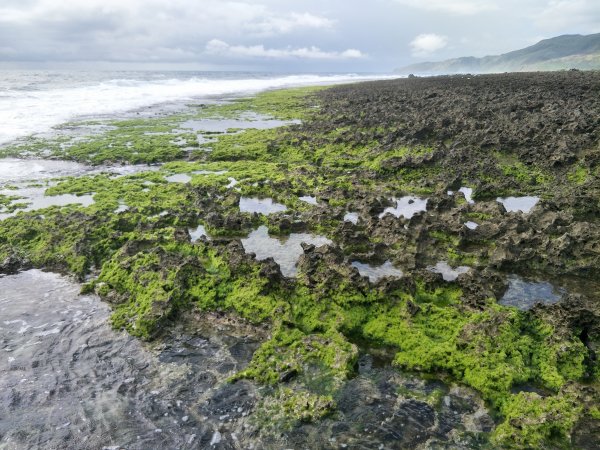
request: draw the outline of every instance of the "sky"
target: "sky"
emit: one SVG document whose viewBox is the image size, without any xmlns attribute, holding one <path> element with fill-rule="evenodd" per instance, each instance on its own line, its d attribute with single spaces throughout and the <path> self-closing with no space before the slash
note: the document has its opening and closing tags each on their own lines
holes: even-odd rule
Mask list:
<svg viewBox="0 0 600 450">
<path fill-rule="evenodd" d="M 600 0 L 305 0 L 301 1 L 281 0 L 0 0 L 0 68 L 63 68 L 67 67 L 108 68 L 282 71 L 287 72 L 388 72 L 411 63 L 463 56 L 482 56 L 502 53 L 531 45 L 542 39 L 563 34 L 587 34 L 600 32 Z"/>
</svg>

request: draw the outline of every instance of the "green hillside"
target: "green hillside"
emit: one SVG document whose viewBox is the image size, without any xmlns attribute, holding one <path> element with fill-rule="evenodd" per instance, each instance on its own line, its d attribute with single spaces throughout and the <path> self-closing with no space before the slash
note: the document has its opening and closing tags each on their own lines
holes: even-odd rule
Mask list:
<svg viewBox="0 0 600 450">
<path fill-rule="evenodd" d="M 500 55 L 486 56 L 481 58 L 469 57 L 463 57 L 437 62 L 427 62 L 410 65 L 397 70 L 398 73 L 438 74 L 473 72 L 477 73 L 483 73 L 549 70 L 561 70 L 574 68 L 585 70 L 600 70 L 600 33 L 589 35 L 565 35 L 543 40 L 529 47 Z"/>
</svg>

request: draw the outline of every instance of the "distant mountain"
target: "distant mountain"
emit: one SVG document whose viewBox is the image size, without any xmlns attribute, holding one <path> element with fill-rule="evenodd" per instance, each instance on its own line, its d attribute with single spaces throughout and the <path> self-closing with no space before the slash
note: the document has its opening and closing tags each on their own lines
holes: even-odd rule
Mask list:
<svg viewBox="0 0 600 450">
<path fill-rule="evenodd" d="M 584 70 L 595 69 L 600 69 L 600 33 L 589 35 L 565 35 L 543 40 L 531 46 L 504 54 L 479 58 L 473 57 L 463 57 L 437 62 L 427 62 L 410 65 L 396 70 L 397 73 L 408 74 L 442 74 L 465 73 L 486 73 L 558 70 L 575 68 Z"/>
</svg>

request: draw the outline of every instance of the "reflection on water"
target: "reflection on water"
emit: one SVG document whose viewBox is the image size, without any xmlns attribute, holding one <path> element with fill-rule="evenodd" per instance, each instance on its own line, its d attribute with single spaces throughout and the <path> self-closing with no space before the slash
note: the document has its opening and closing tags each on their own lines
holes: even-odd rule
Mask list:
<svg viewBox="0 0 600 450">
<path fill-rule="evenodd" d="M 168 182 L 175 183 L 187 183 L 191 181 L 191 176 L 187 174 L 176 174 L 169 176 L 165 177 L 165 178 Z"/>
<path fill-rule="evenodd" d="M 224 174 L 228 172 L 227 170 L 216 171 L 202 170 L 197 170 L 199 171 L 195 171 L 191 172 L 194 174 L 201 175 L 220 175 Z"/>
<path fill-rule="evenodd" d="M 27 205 L 23 208 L 18 209 L 11 213 L 0 213 L 0 221 L 15 215 L 20 211 L 32 211 L 53 206 L 64 206 L 74 204 L 86 207 L 94 204 L 93 194 L 90 194 L 78 196 L 73 194 L 65 194 L 50 196 L 45 196 L 46 187 L 26 187 L 15 190 L 0 190 L 0 194 L 9 195 L 14 195 L 20 198 L 10 203 L 15 204 L 25 203 Z"/>
<path fill-rule="evenodd" d="M 438 273 L 442 274 L 442 278 L 446 281 L 455 281 L 459 275 L 466 273 L 470 271 L 470 267 L 466 266 L 460 266 L 453 268 L 445 261 L 439 261 L 435 266 L 427 267 L 431 272 Z"/>
<path fill-rule="evenodd" d="M 175 425 L 177 417 L 148 416 L 142 405 L 136 406 L 134 390 L 139 389 L 148 397 L 147 404 L 157 397 L 150 392 L 157 387 L 156 380 L 147 379 L 145 388 L 141 382 L 148 373 L 144 369 L 153 363 L 152 358 L 136 340 L 122 333 L 114 333 L 107 324 L 108 308 L 93 296 L 78 296 L 79 286 L 57 275 L 33 270 L 18 275 L 0 278 L 0 309 L 2 316 L 0 335 L 3 344 L 0 353 L 0 383 L 3 387 L 1 402 L 7 413 L 0 422 L 0 447 L 25 448 L 31 445 L 37 448 L 101 448 L 105 445 L 122 445 L 133 444 L 137 449 L 155 442 L 158 430 L 162 430 L 160 438 L 172 442 L 180 442 L 180 427 Z M 173 372 L 174 378 L 181 375 Z"/>
<path fill-rule="evenodd" d="M 530 196 L 524 196 L 522 197 L 517 197 L 497 198 L 497 201 L 503 204 L 507 212 L 516 212 L 520 211 L 524 213 L 529 213 L 538 202 L 540 197 Z"/>
<path fill-rule="evenodd" d="M 127 211 L 130 209 L 128 205 L 121 201 L 119 201 L 119 206 L 115 209 L 114 213 L 118 214 L 119 213 Z"/>
<path fill-rule="evenodd" d="M 252 388 L 244 382 L 230 389 L 230 398 L 217 386 L 247 363 L 257 345 L 247 339 L 233 338 L 222 332 L 202 336 L 178 333 L 160 344 L 158 353 L 150 352 L 137 340 L 122 332 L 115 332 L 108 325 L 109 308 L 94 296 L 79 296 L 80 286 L 58 275 L 32 270 L 13 276 L 0 277 L 0 412 L 0 449 L 42 448 L 46 449 L 71 448 L 123 448 L 132 449 L 167 448 L 189 449 L 206 447 L 223 422 L 222 415 L 245 417 L 251 408 Z M 223 431 L 224 439 L 232 442 L 231 434 Z"/>
<path fill-rule="evenodd" d="M 344 215 L 343 220 L 346 221 L 350 222 L 356 225 L 357 223 L 358 225 L 359 218 L 359 214 L 355 212 L 349 212 Z"/>
<path fill-rule="evenodd" d="M 275 434 L 264 434 L 252 416 L 260 406 L 260 391 L 250 382 L 227 383 L 226 378 L 246 366 L 259 343 L 244 330 L 238 332 L 217 323 L 217 315 L 192 321 L 194 328 L 179 327 L 169 331 L 163 340 L 153 343 L 153 351 L 123 332 L 114 332 L 108 325 L 108 308 L 94 296 L 78 296 L 80 286 L 58 275 L 32 270 L 15 276 L 0 277 L 0 387 L 0 448 L 10 450 L 30 448 L 59 449 L 206 449 L 211 447 L 228 449 L 295 448 L 323 448 L 323 442 L 335 448 L 414 448 L 428 440 L 444 448 L 475 448 L 477 437 L 463 434 L 467 428 L 475 435 L 490 430 L 493 423 L 479 398 L 466 388 L 451 387 L 435 381 L 426 381 L 387 366 L 380 367 L 367 355 L 360 357 L 358 374 L 342 386 L 336 398 L 338 413 L 321 421 L 280 430 Z M 436 405 L 420 400 L 438 392 L 444 400 Z"/>
<path fill-rule="evenodd" d="M 296 265 L 303 252 L 301 244 L 304 243 L 320 246 L 333 243 L 330 240 L 322 236 L 303 233 L 293 233 L 284 238 L 275 238 L 269 237 L 267 226 L 262 226 L 255 230 L 246 238 L 241 240 L 244 248 L 247 253 L 255 253 L 258 260 L 262 260 L 272 257 L 280 267 L 282 275 L 286 277 L 294 277 L 297 273 L 297 269 Z"/>
<path fill-rule="evenodd" d="M 476 203 L 472 200 L 473 189 L 471 188 L 465 187 L 461 187 L 459 190 L 459 192 L 463 193 L 463 194 L 465 198 L 468 203 L 472 204 Z"/>
<path fill-rule="evenodd" d="M 299 200 L 312 205 L 318 205 L 318 203 L 316 197 L 312 196 L 301 196 L 300 195 Z"/>
<path fill-rule="evenodd" d="M 266 198 L 262 199 L 258 198 L 240 197 L 239 207 L 241 212 L 256 213 L 267 215 L 275 213 L 282 212 L 286 211 L 287 209 L 285 205 L 273 202 L 273 198 Z"/>
<path fill-rule="evenodd" d="M 516 275 L 511 275 L 508 279 L 509 285 L 507 290 L 498 303 L 507 306 L 513 306 L 523 310 L 531 309 L 537 303 L 551 304 L 560 301 L 566 291 L 561 288 L 557 288 L 547 281 L 528 281 Z"/>
<path fill-rule="evenodd" d="M 191 242 L 195 242 L 202 237 L 205 237 L 210 240 L 210 239 L 207 234 L 206 230 L 204 226 L 200 224 L 197 228 L 188 230 L 191 238 Z"/>
<path fill-rule="evenodd" d="M 396 217 L 402 217 L 409 219 L 419 212 L 426 211 L 428 200 L 412 196 L 406 196 L 393 200 L 397 202 L 395 207 L 387 207 L 379 216 L 380 219 L 387 214 L 391 214 Z"/>
<path fill-rule="evenodd" d="M 391 277 L 400 278 L 403 276 L 403 272 L 392 265 L 392 263 L 388 260 L 383 264 L 379 266 L 373 266 L 369 264 L 362 263 L 358 261 L 353 261 L 352 264 L 353 267 L 357 268 L 361 276 L 367 276 L 371 282 L 376 282 L 385 277 Z"/>
<path fill-rule="evenodd" d="M 236 129 L 270 129 L 301 122 L 296 120 L 290 121 L 286 121 L 271 119 L 265 116 L 254 114 L 246 114 L 242 116 L 242 120 L 238 119 L 207 119 L 189 120 L 181 124 L 180 128 L 186 130 L 191 130 L 197 132 L 222 133 L 226 133 Z"/>
<path fill-rule="evenodd" d="M 25 208 L 20 208 L 12 213 L 0 213 L 0 220 L 13 216 L 19 211 L 31 211 L 53 206 L 80 205 L 87 207 L 94 203 L 93 194 L 81 195 L 65 194 L 53 196 L 46 196 L 45 192 L 48 186 L 56 185 L 56 178 L 61 177 L 107 173 L 119 176 L 129 175 L 141 172 L 158 170 L 160 166 L 137 165 L 107 166 L 93 167 L 68 161 L 46 160 L 24 160 L 9 158 L 0 160 L 0 195 L 21 197 L 11 202 L 12 205 L 23 204 Z M 125 207 L 120 207 L 116 212 L 122 212 Z M 2 189 L 3 185 L 7 188 L 10 184 L 10 189 Z"/>
<path fill-rule="evenodd" d="M 74 162 L 50 160 L 24 160 L 12 158 L 4 158 L 0 160 L 0 185 L 8 182 L 15 183 L 30 180 L 39 181 L 56 177 L 80 174 L 87 170 L 87 166 Z"/>
</svg>

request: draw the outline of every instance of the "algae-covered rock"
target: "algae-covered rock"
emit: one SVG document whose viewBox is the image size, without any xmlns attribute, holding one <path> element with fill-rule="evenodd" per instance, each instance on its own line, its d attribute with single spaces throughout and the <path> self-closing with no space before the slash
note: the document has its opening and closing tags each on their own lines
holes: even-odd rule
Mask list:
<svg viewBox="0 0 600 450">
<path fill-rule="evenodd" d="M 240 326 L 261 327 L 263 340 L 246 366 L 233 375 L 223 393 L 242 392 L 245 385 L 260 385 L 253 430 L 292 433 L 322 424 L 354 434 L 346 445 L 366 446 L 373 435 L 389 446 L 545 448 L 582 447 L 598 440 L 598 391 L 600 336 L 597 283 L 600 266 L 599 204 L 600 141 L 600 76 L 592 72 L 417 78 L 296 91 L 278 91 L 197 111 L 195 118 L 231 117 L 248 110 L 286 119 L 302 119 L 303 123 L 277 129 L 257 129 L 217 134 L 183 160 L 182 146 L 158 137 L 145 140 L 139 135 L 160 127 L 166 133 L 187 117 L 126 121 L 101 138 L 52 148 L 53 155 L 88 161 L 170 162 L 155 170 L 119 177 L 103 174 L 63 179 L 47 189 L 47 195 L 94 193 L 94 205 L 20 212 L 0 222 L 0 272 L 9 273 L 31 265 L 93 277 L 86 289 L 94 288 L 113 308 L 113 325 L 145 339 L 155 339 L 187 312 L 197 317 L 229 318 Z M 284 277 L 274 258 L 258 261 L 239 241 L 259 227 L 283 240 L 292 233 L 313 233 L 328 237 L 328 246 L 303 245 L 294 276 Z M 557 284 L 557 302 L 522 310 L 499 304 L 515 273 Z M 393 382 L 403 370 L 461 385 L 462 397 L 445 388 L 427 389 L 417 383 Z M 394 266 L 396 276 L 370 280 L 353 267 L 354 262 Z M 241 211 L 241 198 L 266 199 L 279 205 L 276 214 Z M 365 363 L 367 350 L 387 354 L 380 373 Z M 506 202 L 510 197 L 535 201 L 533 208 L 513 208 Z M 207 236 L 192 243 L 189 231 L 205 225 Z M 402 215 L 400 200 L 416 207 L 410 214 Z M 168 183 L 172 175 L 185 176 L 186 183 Z M 184 133 L 182 140 L 197 142 L 197 135 Z M 305 196 L 318 199 L 315 205 L 300 200 Z M 450 269 L 452 277 L 441 275 L 439 267 Z M 365 427 L 351 431 L 353 420 Z M 131 149 L 123 149 L 126 138 L 132 141 Z M 412 420 L 405 434 L 397 431 Z"/>
</svg>

